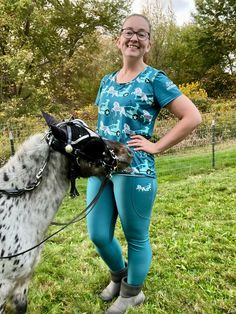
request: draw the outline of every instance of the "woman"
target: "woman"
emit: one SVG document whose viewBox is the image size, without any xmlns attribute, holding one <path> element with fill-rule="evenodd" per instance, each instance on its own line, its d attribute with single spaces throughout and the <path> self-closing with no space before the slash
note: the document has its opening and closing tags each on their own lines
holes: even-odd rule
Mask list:
<svg viewBox="0 0 236 314">
<path fill-rule="evenodd" d="M 149 227 L 152 208 L 157 189 L 157 184 L 154 159 L 154 154 L 160 154 L 185 138 L 201 121 L 201 117 L 197 109 L 191 101 L 185 96 L 180 91 L 164 73 L 149 66 L 144 61 L 144 57 L 149 51 L 151 47 L 150 39 L 151 29 L 150 23 L 146 17 L 138 14 L 133 14 L 125 19 L 117 43 L 117 47 L 121 52 L 124 64 L 120 70 L 104 77 L 101 83 L 96 101 L 99 111 L 97 130 L 101 136 L 127 144 L 134 154 L 131 167 L 122 173 L 114 173 L 94 208 L 87 217 L 88 231 L 91 239 L 95 245 L 97 251 L 109 268 L 111 276 L 111 280 L 109 284 L 102 292 L 100 296 L 104 301 L 109 301 L 118 296 L 106 313 L 125 313 L 128 307 L 142 304 L 145 298 L 142 287 L 149 270 L 152 256 L 149 238 Z M 165 107 L 179 119 L 177 123 L 165 136 L 155 143 L 150 141 L 152 134 L 155 120 L 162 107 Z M 120 220 L 128 246 L 128 259 L 126 264 L 119 241 L 114 237 L 115 226 L 118 215 Z M 88 180 L 87 199 L 88 204 L 96 194 L 101 184 L 102 178 L 92 177 Z"/>
</svg>

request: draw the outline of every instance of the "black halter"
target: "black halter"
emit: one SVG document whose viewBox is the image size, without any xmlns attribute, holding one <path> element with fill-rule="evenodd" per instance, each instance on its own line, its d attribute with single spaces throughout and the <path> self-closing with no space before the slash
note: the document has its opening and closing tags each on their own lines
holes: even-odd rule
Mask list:
<svg viewBox="0 0 236 314">
<path fill-rule="evenodd" d="M 51 131 L 48 132 L 47 139 L 49 144 L 54 150 L 59 151 L 64 154 L 72 160 L 76 160 L 78 166 L 80 158 L 85 160 L 93 165 L 97 166 L 101 166 L 105 168 L 107 173 L 111 173 L 113 171 L 117 168 L 117 157 L 114 153 L 113 150 L 109 149 L 107 145 L 103 139 L 96 133 L 89 128 L 83 121 L 78 119 L 73 119 L 75 120 L 71 120 L 59 123 L 56 125 L 59 129 L 64 130 L 66 135 L 66 139 L 59 139 L 55 137 Z"/>
<path fill-rule="evenodd" d="M 34 181 L 25 187 L 20 189 L 0 189 L 0 193 L 2 193 L 12 197 L 17 197 L 27 192 L 33 191 L 36 187 L 38 187 L 42 180 L 42 176 L 45 169 L 45 167 L 46 167 L 50 157 L 50 153 L 48 153 L 48 155 L 43 165 L 40 169 L 38 173 L 36 174 L 35 179 Z"/>
<path fill-rule="evenodd" d="M 75 185 L 75 179 L 81 176 L 81 170 L 80 166 L 81 160 L 85 160 L 89 165 L 91 167 L 104 167 L 105 176 L 109 177 L 113 171 L 117 169 L 117 157 L 114 152 L 114 151 L 109 148 L 106 143 L 98 134 L 93 131 L 81 120 L 77 119 L 67 121 L 64 121 L 57 124 L 56 128 L 60 130 L 61 134 L 56 137 L 53 133 L 52 126 L 46 136 L 46 139 L 50 147 L 51 147 L 56 151 L 58 151 L 67 156 L 70 161 L 69 179 L 71 180 L 71 190 L 70 195 L 73 197 L 78 195 Z"/>
</svg>

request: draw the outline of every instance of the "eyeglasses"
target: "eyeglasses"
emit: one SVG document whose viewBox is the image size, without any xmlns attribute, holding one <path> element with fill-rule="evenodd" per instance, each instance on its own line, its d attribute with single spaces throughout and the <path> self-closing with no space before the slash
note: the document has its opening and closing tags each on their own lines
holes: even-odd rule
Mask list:
<svg viewBox="0 0 236 314">
<path fill-rule="evenodd" d="M 131 39 L 134 35 L 135 34 L 136 34 L 137 38 L 142 41 L 142 40 L 146 40 L 146 39 L 150 38 L 150 33 L 149 33 L 145 31 L 141 31 L 141 30 L 136 32 L 131 29 L 121 29 L 121 34 L 127 39 Z"/>
</svg>

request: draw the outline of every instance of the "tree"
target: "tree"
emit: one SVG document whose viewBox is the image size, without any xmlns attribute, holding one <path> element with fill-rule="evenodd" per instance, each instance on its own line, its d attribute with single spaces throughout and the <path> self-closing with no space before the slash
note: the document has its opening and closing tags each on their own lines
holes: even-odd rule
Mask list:
<svg viewBox="0 0 236 314">
<path fill-rule="evenodd" d="M 149 62 L 153 66 L 163 70 L 178 84 L 196 81 L 201 81 L 210 96 L 228 96 L 233 94 L 235 89 L 236 45 L 236 5 L 235 1 L 216 0 L 200 0 L 196 1 L 197 12 L 195 15 L 195 21 L 181 27 L 177 26 L 175 22 L 175 18 L 171 4 L 166 12 L 163 8 L 161 0 L 152 0 L 147 2 L 144 12 L 149 18 L 153 26 L 152 33 L 152 49 L 150 53 Z"/>
<path fill-rule="evenodd" d="M 154 66 L 154 67 L 162 69 L 171 72 L 169 66 L 167 66 L 167 62 L 169 51 L 170 46 L 173 44 L 175 35 L 174 29 L 175 27 L 173 11 L 170 6 L 167 13 L 164 12 L 161 0 L 156 0 L 154 1 L 147 1 L 146 5 L 144 9 L 144 14 L 148 17 L 150 21 L 152 26 L 151 35 L 152 48 L 148 57 L 148 62 Z"/>
<path fill-rule="evenodd" d="M 227 95 L 229 91 L 233 89 L 232 87 L 235 83 L 236 57 L 236 2 L 233 0 L 196 0 L 196 6 L 197 12 L 194 16 L 199 29 L 199 38 L 198 42 L 199 48 L 205 56 L 205 72 L 204 78 L 207 83 L 208 80 L 208 74 L 211 78 L 210 83 L 211 88 L 208 92 L 217 94 L 217 89 L 221 95 L 224 90 Z M 219 91 L 220 81 L 221 76 L 222 78 L 222 83 L 225 88 Z M 212 80 L 216 80 L 216 84 L 214 85 Z M 227 84 L 223 83 L 227 81 Z"/>
<path fill-rule="evenodd" d="M 96 94 L 93 89 L 89 93 L 89 88 L 85 87 L 84 80 L 85 76 L 94 85 L 95 74 L 92 70 L 90 65 L 96 57 L 96 52 L 98 48 L 98 42 L 101 32 L 113 33 L 117 30 L 121 19 L 126 15 L 130 5 L 129 1 L 122 0 L 0 0 L 0 109 L 10 114 L 19 115 L 32 111 L 37 112 L 46 106 L 54 106 L 54 109 L 60 110 L 64 107 L 79 106 L 91 100 L 91 93 L 94 99 Z M 84 87 L 87 91 L 87 95 L 82 91 Z"/>
<path fill-rule="evenodd" d="M 205 56 L 199 48 L 198 44 L 199 34 L 199 29 L 196 24 L 189 23 L 181 27 L 175 27 L 175 37 L 172 43 L 169 47 L 168 57 L 167 61 L 171 68 L 174 81 L 179 84 L 201 80 L 203 74 L 206 70 L 204 62 Z"/>
<path fill-rule="evenodd" d="M 215 1 L 211 0 L 196 0 L 196 6 L 197 12 L 195 15 L 195 19 L 200 28 L 201 33 L 201 37 L 199 41 L 201 47 L 205 52 L 209 54 L 209 58 L 206 60 L 209 66 L 219 64 L 219 63 L 225 68 L 232 74 L 235 70 L 236 44 L 236 2 L 233 0 L 219 0 Z"/>
<path fill-rule="evenodd" d="M 148 3 L 144 11 L 151 21 L 152 27 L 152 33 L 151 38 L 152 44 L 152 48 L 148 59 L 149 63 L 155 67 L 163 70 L 174 80 L 176 84 L 180 84 L 197 80 L 201 77 L 202 63 L 202 59 L 201 52 L 199 51 L 197 42 L 199 37 L 199 31 L 196 25 L 192 24 L 185 25 L 182 27 L 176 25 L 175 18 L 171 4 L 166 12 L 164 11 L 161 0 L 155 0 Z"/>
</svg>

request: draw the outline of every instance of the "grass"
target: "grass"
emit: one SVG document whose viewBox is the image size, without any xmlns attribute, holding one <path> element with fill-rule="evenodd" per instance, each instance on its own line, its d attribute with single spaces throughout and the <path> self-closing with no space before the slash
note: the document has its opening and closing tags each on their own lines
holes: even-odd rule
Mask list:
<svg viewBox="0 0 236 314">
<path fill-rule="evenodd" d="M 236 141 L 230 141 L 226 144 L 224 144 L 215 146 L 214 159 L 214 168 L 213 165 L 213 158 L 212 147 L 208 146 L 186 150 L 181 150 L 181 152 L 176 151 L 175 153 L 163 155 L 156 159 L 157 171 L 159 175 L 159 182 L 163 182 L 177 180 L 186 178 L 190 175 L 205 173 L 205 174 L 210 172 L 213 170 L 217 170 L 222 169 L 226 167 L 235 166 L 236 162 Z"/>
<path fill-rule="evenodd" d="M 128 313 L 158 314 L 199 313 L 209 314 L 228 313 L 236 313 L 236 291 L 235 287 L 236 279 L 235 249 L 236 185 L 235 151 L 228 149 L 229 158 L 217 155 L 226 165 L 210 171 L 210 167 L 200 167 L 197 163 L 198 157 L 209 158 L 202 153 L 191 155 L 177 155 L 174 160 L 167 156 L 157 158 L 158 168 L 160 168 L 159 191 L 154 207 L 150 232 L 153 251 L 153 259 L 151 268 L 144 287 L 146 301 L 143 306 L 135 309 L 130 309 Z M 91 242 L 88 240 L 85 221 L 83 220 L 66 229 L 45 245 L 40 262 L 34 273 L 30 288 L 29 299 L 29 313 L 38 314 L 96 314 L 103 313 L 108 306 L 99 299 L 98 295 L 102 288 L 108 283 L 109 277 L 105 265 L 97 255 Z M 68 221 L 85 207 L 86 180 L 78 180 L 78 188 L 81 194 L 77 199 L 65 198 L 56 218 L 57 221 Z M 124 238 L 119 221 L 116 233 L 123 245 L 126 255 L 126 247 Z M 192 172 L 184 171 L 179 167 L 174 171 L 174 162 L 179 165 L 181 159 L 181 166 L 192 164 Z M 50 227 L 49 233 L 53 232 L 59 227 Z"/>
</svg>

